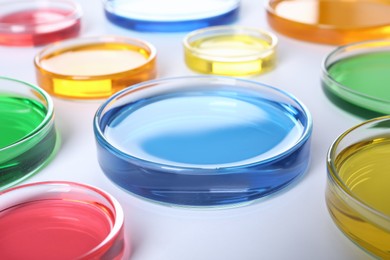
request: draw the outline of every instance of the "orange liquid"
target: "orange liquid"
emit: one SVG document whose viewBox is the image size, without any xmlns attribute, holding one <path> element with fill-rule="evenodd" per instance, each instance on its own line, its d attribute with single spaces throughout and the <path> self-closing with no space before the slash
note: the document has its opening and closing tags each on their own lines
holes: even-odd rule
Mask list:
<svg viewBox="0 0 390 260">
<path fill-rule="evenodd" d="M 269 24 L 277 31 L 288 36 L 302 40 L 322 43 L 339 45 L 359 41 L 372 39 L 389 37 L 390 33 L 390 0 L 269 0 L 268 17 Z"/>
<path fill-rule="evenodd" d="M 45 89 L 48 93 L 59 97 L 75 99 L 99 99 L 106 98 L 118 91 L 134 84 L 154 78 L 156 75 L 155 58 L 148 60 L 151 54 L 147 50 L 137 46 L 123 43 L 94 43 L 96 44 L 83 45 L 75 48 L 59 50 L 51 54 L 46 55 L 40 58 L 40 65 L 36 66 L 37 78 L 40 86 Z"/>
</svg>

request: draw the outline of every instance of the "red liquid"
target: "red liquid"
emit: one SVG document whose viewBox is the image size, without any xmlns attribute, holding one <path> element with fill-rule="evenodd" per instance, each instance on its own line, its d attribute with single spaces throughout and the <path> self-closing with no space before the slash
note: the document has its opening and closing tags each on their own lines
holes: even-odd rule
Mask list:
<svg viewBox="0 0 390 260">
<path fill-rule="evenodd" d="M 113 224 L 113 220 L 106 209 L 101 205 L 71 200 L 59 200 L 40 200 L 18 205 L 0 212 L 0 259 L 37 259 L 41 260 L 50 259 L 77 259 L 84 254 L 88 252 L 102 242 L 109 233 Z"/>
<path fill-rule="evenodd" d="M 0 17 L 0 24 L 9 25 L 9 26 L 13 25 L 12 29 L 4 30 L 0 31 L 0 44 L 7 45 L 23 46 L 28 45 L 41 45 L 56 41 L 62 40 L 68 38 L 75 37 L 79 34 L 80 28 L 80 17 L 73 17 L 75 18 L 68 17 L 71 13 L 68 11 L 57 9 L 48 9 L 25 10 L 13 13 Z"/>
</svg>

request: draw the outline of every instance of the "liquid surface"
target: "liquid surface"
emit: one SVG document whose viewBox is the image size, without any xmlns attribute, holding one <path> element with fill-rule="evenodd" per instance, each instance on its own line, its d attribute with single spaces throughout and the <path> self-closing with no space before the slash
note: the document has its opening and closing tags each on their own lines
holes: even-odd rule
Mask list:
<svg viewBox="0 0 390 260">
<path fill-rule="evenodd" d="M 293 146 L 301 136 L 303 131 L 303 126 L 294 116 L 291 111 L 278 104 L 257 98 L 221 96 L 214 93 L 202 95 L 192 93 L 185 96 L 169 96 L 156 100 L 151 100 L 133 105 L 126 105 L 117 110 L 104 130 L 104 135 L 111 144 L 124 152 L 141 159 L 164 164 L 199 167 L 215 167 L 251 163 L 272 157 Z"/>
<path fill-rule="evenodd" d="M 29 134 L 34 130 L 41 124 L 47 113 L 46 107 L 34 100 L 22 98 L 6 96 L 0 96 L 0 148 L 8 146 L 20 140 Z"/>
<path fill-rule="evenodd" d="M 106 47 L 102 45 L 102 49 L 83 48 L 62 52 L 54 56 L 48 57 L 41 60 L 41 65 L 44 69 L 58 74 L 67 75 L 89 76 L 108 75 L 134 69 L 146 63 L 148 57 L 141 53 L 131 48 L 127 47 L 121 49 Z"/>
<path fill-rule="evenodd" d="M 311 1 L 307 0 L 301 0 L 287 1 L 284 0 L 280 1 L 274 1 L 274 10 L 277 15 L 293 21 L 307 24 L 320 25 L 329 25 L 338 28 L 351 29 L 361 27 L 365 27 L 382 25 L 386 25 L 390 24 L 390 5 L 389 1 L 383 0 L 357 0 L 353 1 L 337 0 L 315 0 Z"/>
<path fill-rule="evenodd" d="M 383 213 L 388 216 L 390 216 L 390 165 L 388 161 L 390 157 L 390 137 L 387 137 L 356 144 L 345 149 L 336 159 L 335 163 L 338 170 L 340 178 L 351 192 L 360 200 L 374 209 Z"/>
<path fill-rule="evenodd" d="M 342 59 L 329 66 L 328 71 L 329 75 L 336 81 L 350 89 L 377 99 L 390 101 L 390 84 L 389 86 L 390 78 L 390 51 L 378 52 L 358 55 Z"/>
<path fill-rule="evenodd" d="M 1 232 L 0 241 L 0 253 L 3 259 L 39 259 L 43 260 L 56 259 L 76 259 L 85 253 L 97 246 L 109 233 L 112 225 L 112 221 L 104 211 L 105 209 L 97 204 L 87 203 L 79 201 L 69 200 L 37 200 L 7 209 L 0 212 L 0 228 Z"/>
<path fill-rule="evenodd" d="M 156 21 L 174 21 L 200 19 L 220 15 L 232 10 L 238 6 L 237 0 L 191 0 L 187 1 L 177 0 L 169 0 L 165 1 L 153 0 L 118 0 L 114 1 L 110 1 L 115 14 L 124 17 L 134 19 Z"/>
</svg>

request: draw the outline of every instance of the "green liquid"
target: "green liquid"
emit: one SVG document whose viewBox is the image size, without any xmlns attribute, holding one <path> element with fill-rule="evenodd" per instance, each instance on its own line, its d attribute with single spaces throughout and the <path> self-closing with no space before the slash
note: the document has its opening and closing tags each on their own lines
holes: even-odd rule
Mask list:
<svg viewBox="0 0 390 260">
<path fill-rule="evenodd" d="M 28 99 L 21 98 L 4 96 L 0 96 L 0 147 L 2 148 L 10 145 L 20 140 L 28 135 L 35 129 L 38 127 L 45 117 L 47 112 L 45 107 L 41 104 L 36 101 Z"/>
<path fill-rule="evenodd" d="M 345 96 L 348 94 L 342 92 L 334 94 L 345 95 L 339 97 L 344 98 L 353 103 L 375 111 L 389 113 L 390 105 L 390 51 L 384 51 L 382 52 L 378 52 L 353 56 L 340 60 L 329 66 L 328 71 L 331 77 L 336 81 L 352 90 L 368 96 L 365 101 L 362 101 L 361 97 Z M 375 99 L 382 100 L 382 103 L 376 103 Z"/>
<path fill-rule="evenodd" d="M 44 127 L 36 134 L 30 138 L 27 138 L 43 121 L 47 113 L 46 107 L 37 101 L 25 98 L 5 96 L 0 96 L 0 189 L 8 187 L 28 177 L 43 165 L 51 155 L 54 149 L 56 141 L 56 135 L 53 122 L 49 122 L 48 126 Z M 18 141 L 25 140 L 22 142 Z"/>
</svg>

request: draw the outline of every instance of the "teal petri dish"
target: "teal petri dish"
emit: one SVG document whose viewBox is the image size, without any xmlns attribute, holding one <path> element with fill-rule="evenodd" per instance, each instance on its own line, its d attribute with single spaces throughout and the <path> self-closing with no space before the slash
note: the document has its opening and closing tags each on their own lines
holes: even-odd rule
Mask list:
<svg viewBox="0 0 390 260">
<path fill-rule="evenodd" d="M 390 40 L 376 40 L 368 41 L 358 42 L 342 46 L 337 48 L 333 51 L 324 59 L 322 67 L 322 82 L 325 89 L 337 97 L 347 102 L 362 108 L 382 114 L 390 114 Z"/>
<path fill-rule="evenodd" d="M 239 12 L 240 0 L 149 0 L 103 0 L 106 18 L 114 24 L 122 27 L 128 29 L 147 32 L 170 32 L 189 31 L 201 28 L 232 23 L 237 20 Z"/>
<path fill-rule="evenodd" d="M 208 76 L 169 78 L 143 82 L 116 93 L 100 106 L 95 116 L 94 125 L 99 164 L 107 177 L 120 187 L 142 198 L 167 205 L 198 207 L 222 207 L 247 204 L 275 193 L 288 186 L 304 174 L 309 164 L 312 124 L 311 115 L 302 103 L 288 93 L 257 82 L 224 77 Z"/>
<path fill-rule="evenodd" d="M 50 96 L 40 88 L 31 84 L 11 78 L 0 77 L 0 182 L 0 190 L 5 189 L 18 183 L 29 177 L 45 166 L 53 156 L 58 146 L 58 139 L 55 127 L 53 103 Z"/>
</svg>

